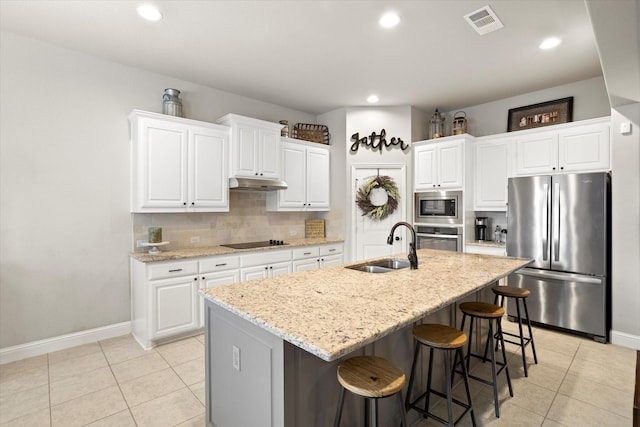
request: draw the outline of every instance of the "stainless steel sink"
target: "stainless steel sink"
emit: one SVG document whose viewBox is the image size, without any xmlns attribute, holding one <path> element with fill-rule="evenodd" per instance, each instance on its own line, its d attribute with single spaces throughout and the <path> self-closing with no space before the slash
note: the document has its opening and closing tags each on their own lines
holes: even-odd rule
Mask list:
<svg viewBox="0 0 640 427">
<path fill-rule="evenodd" d="M 392 271 L 407 268 L 411 266 L 408 260 L 393 258 L 386 258 L 384 259 L 369 261 L 363 263 L 344 267 L 346 268 L 372 273 L 387 273 Z"/>
</svg>

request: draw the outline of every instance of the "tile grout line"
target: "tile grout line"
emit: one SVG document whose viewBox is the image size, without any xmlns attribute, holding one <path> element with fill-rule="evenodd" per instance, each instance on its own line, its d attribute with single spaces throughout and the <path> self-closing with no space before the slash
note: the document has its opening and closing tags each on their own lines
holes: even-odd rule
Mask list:
<svg viewBox="0 0 640 427">
<path fill-rule="evenodd" d="M 122 398 L 126 406 L 130 416 L 135 426 L 138 427 L 138 424 L 132 412 L 129 404 L 123 392 L 119 382 L 114 372 L 113 373 L 112 365 L 104 351 L 104 348 L 101 342 L 98 343 L 104 356 L 110 371 L 113 377 L 120 392 Z M 126 345 L 125 343 L 120 346 Z"/>
</svg>

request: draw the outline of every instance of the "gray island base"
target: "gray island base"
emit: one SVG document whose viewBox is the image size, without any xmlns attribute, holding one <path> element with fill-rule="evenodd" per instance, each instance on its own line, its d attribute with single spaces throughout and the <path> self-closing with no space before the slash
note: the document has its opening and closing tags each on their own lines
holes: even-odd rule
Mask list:
<svg viewBox="0 0 640 427">
<path fill-rule="evenodd" d="M 456 311 L 456 302 L 477 300 L 492 301 L 493 297 L 487 287 L 528 264 L 531 260 L 419 249 L 418 256 L 421 263 L 417 270 L 405 269 L 382 274 L 367 273 L 338 266 L 266 279 L 204 289 L 206 345 L 206 418 L 208 427 L 325 427 L 333 424 L 339 389 L 335 369 L 342 359 L 356 355 L 369 354 L 387 358 L 409 373 L 413 348 L 411 328 L 416 323 L 435 322 L 459 326 L 459 315 Z M 341 426 L 362 426 L 364 410 L 363 400 L 347 394 Z M 395 425 L 398 418 L 396 401 L 382 399 L 379 408 L 380 425 Z M 418 419 L 416 413 L 410 414 L 410 424 Z M 435 378 L 441 378 L 443 374 L 435 372 Z"/>
</svg>

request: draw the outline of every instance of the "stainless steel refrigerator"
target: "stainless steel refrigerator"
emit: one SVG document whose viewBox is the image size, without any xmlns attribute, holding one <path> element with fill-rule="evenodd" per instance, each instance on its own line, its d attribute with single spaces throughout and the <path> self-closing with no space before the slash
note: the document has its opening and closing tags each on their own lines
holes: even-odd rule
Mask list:
<svg viewBox="0 0 640 427">
<path fill-rule="evenodd" d="M 529 316 L 532 321 L 590 335 L 597 341 L 607 342 L 610 326 L 610 179 L 609 173 L 572 174 L 510 178 L 508 184 L 508 224 L 507 255 L 516 257 L 533 258 L 533 263 L 509 276 L 508 285 L 528 288 L 532 292 L 527 301 Z M 508 316 L 515 316 L 515 307 L 507 306 Z"/>
</svg>

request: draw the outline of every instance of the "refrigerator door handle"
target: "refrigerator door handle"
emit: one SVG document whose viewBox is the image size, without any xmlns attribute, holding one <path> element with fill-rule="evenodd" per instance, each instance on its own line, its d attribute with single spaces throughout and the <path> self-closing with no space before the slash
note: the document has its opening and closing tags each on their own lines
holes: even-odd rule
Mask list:
<svg viewBox="0 0 640 427">
<path fill-rule="evenodd" d="M 543 261 L 547 261 L 548 249 L 548 223 L 549 215 L 550 195 L 549 188 L 548 184 L 544 184 L 543 189 L 545 196 L 545 202 L 543 210 L 544 212 L 543 218 L 542 235 L 542 244 L 543 252 L 542 257 Z"/>
<path fill-rule="evenodd" d="M 559 183 L 554 183 L 553 199 L 554 197 L 553 206 L 553 222 L 552 226 L 553 230 L 553 255 L 556 262 L 560 260 L 560 219 L 560 187 Z"/>
<path fill-rule="evenodd" d="M 562 281 L 568 281 L 582 283 L 598 284 L 602 283 L 602 277 L 594 277 L 584 276 L 572 274 L 566 274 L 550 272 L 549 271 L 539 272 L 534 270 L 526 269 L 522 269 L 515 272 L 522 275 L 527 276 L 548 280 L 550 279 Z"/>
</svg>

